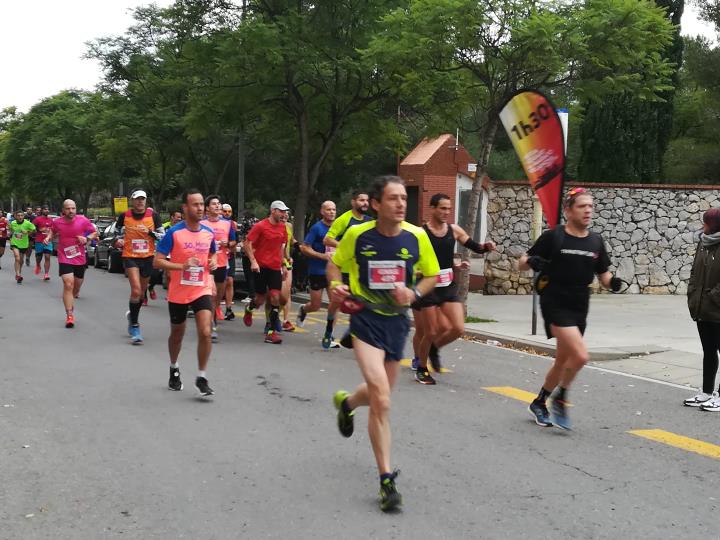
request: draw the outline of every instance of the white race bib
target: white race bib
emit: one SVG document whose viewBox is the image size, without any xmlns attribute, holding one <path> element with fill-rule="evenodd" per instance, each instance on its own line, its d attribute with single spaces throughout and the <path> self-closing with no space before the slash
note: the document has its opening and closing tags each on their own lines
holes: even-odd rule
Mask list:
<svg viewBox="0 0 720 540">
<path fill-rule="evenodd" d="M 336 250 L 336 247 L 334 246 L 326 246 L 325 249 L 325 253 L 330 255 L 331 257 L 335 254 Z"/>
<path fill-rule="evenodd" d="M 379 290 L 384 290 L 393 289 L 397 286 L 404 286 L 406 277 L 406 267 L 404 261 L 368 261 L 368 284 L 370 289 Z"/>
<path fill-rule="evenodd" d="M 64 248 L 63 251 L 65 255 L 66 258 L 69 259 L 75 258 L 81 255 L 80 248 L 78 245 L 72 245 Z"/>
<path fill-rule="evenodd" d="M 132 239 L 131 244 L 131 249 L 133 253 L 141 254 L 145 254 L 149 253 L 149 241 L 146 239 Z"/>
<path fill-rule="evenodd" d="M 450 285 L 453 281 L 454 277 L 454 273 L 452 268 L 448 268 L 446 269 L 441 269 L 437 276 L 437 280 L 436 287 L 446 287 Z"/>
<path fill-rule="evenodd" d="M 181 273 L 181 285 L 196 286 L 204 286 L 204 267 L 190 267 L 187 269 L 183 269 Z"/>
<path fill-rule="evenodd" d="M 21 232 L 17 233 L 14 234 L 16 235 L 14 235 L 16 239 L 22 239 L 24 236 L 25 235 Z"/>
</svg>

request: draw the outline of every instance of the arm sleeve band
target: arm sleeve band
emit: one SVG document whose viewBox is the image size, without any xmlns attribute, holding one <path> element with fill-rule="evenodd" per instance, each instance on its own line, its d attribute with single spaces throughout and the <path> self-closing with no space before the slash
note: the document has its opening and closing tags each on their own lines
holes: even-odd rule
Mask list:
<svg viewBox="0 0 720 540">
<path fill-rule="evenodd" d="M 468 238 L 464 244 L 464 246 L 476 253 L 481 254 L 487 251 L 483 244 L 476 243 L 472 238 Z"/>
</svg>

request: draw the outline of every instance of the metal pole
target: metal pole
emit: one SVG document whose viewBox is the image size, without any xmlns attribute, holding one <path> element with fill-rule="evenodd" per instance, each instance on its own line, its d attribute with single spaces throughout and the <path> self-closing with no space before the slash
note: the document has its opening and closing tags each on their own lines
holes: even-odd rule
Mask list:
<svg viewBox="0 0 720 540">
<path fill-rule="evenodd" d="M 237 214 L 239 220 L 244 211 L 245 203 L 245 161 L 244 138 L 243 132 L 241 130 L 238 134 L 238 185 L 237 208 Z"/>
</svg>

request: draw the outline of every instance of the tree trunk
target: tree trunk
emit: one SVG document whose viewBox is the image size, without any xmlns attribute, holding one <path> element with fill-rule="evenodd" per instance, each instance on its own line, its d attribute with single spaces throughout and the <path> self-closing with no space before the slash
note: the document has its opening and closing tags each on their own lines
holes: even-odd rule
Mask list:
<svg viewBox="0 0 720 540">
<path fill-rule="evenodd" d="M 499 116 L 493 112 L 488 113 L 488 120 L 482 136 L 479 159 L 477 166 L 476 176 L 474 180 L 468 206 L 468 218 L 466 224 L 467 228 L 466 232 L 473 237 L 476 226 L 481 193 L 484 179 L 487 175 L 488 165 L 494 139 L 499 123 Z M 470 269 L 461 271 L 459 283 L 459 296 L 461 301 L 467 309 L 466 303 L 467 295 L 469 291 L 469 283 Z M 461 246 L 460 250 L 461 256 L 463 261 L 469 261 L 469 250 Z"/>
<path fill-rule="evenodd" d="M 293 223 L 295 238 L 304 238 L 305 226 L 305 216 L 307 213 L 309 198 L 310 168 L 309 158 L 310 148 L 310 137 L 308 131 L 306 111 L 301 111 L 296 117 L 299 136 L 300 152 L 298 167 L 298 174 L 297 193 L 294 208 L 292 208 L 295 219 Z"/>
</svg>

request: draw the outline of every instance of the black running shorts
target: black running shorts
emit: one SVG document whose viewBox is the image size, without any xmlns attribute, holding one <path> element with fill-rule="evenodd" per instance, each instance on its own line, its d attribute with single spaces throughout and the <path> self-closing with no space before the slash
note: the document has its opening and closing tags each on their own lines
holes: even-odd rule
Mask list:
<svg viewBox="0 0 720 540">
<path fill-rule="evenodd" d="M 376 348 L 385 350 L 385 361 L 398 361 L 403 358 L 404 348 L 410 327 L 409 319 L 404 315 L 387 316 L 378 314 L 366 309 L 352 315 L 350 319 L 350 331 L 352 336 Z"/>
<path fill-rule="evenodd" d="M 168 306 L 171 324 L 182 324 L 186 321 L 188 308 L 192 308 L 195 314 L 202 310 L 206 310 L 213 311 L 213 303 L 211 295 L 204 295 L 187 304 L 168 302 Z"/>
<path fill-rule="evenodd" d="M 553 337 L 550 326 L 553 325 L 560 327 L 578 327 L 583 336 L 587 325 L 587 317 L 589 309 L 589 294 L 584 292 L 573 295 L 557 295 L 547 292 L 540 297 L 540 302 L 541 312 L 544 320 L 546 333 L 548 340 Z"/>
<path fill-rule="evenodd" d="M 268 268 L 260 267 L 260 272 L 253 273 L 256 294 L 265 294 L 269 291 L 275 290 L 280 291 L 282 287 L 282 274 L 280 270 L 273 270 Z"/>
<path fill-rule="evenodd" d="M 150 256 L 150 257 L 137 258 L 131 257 L 123 257 L 123 266 L 125 270 L 132 268 L 138 268 L 142 278 L 148 278 L 151 276 L 153 269 L 153 261 L 154 257 Z"/>
<path fill-rule="evenodd" d="M 79 265 L 75 265 L 64 263 L 59 263 L 59 276 L 73 274 L 75 278 L 80 279 L 84 279 L 85 272 L 86 268 L 87 268 L 85 264 Z"/>
<path fill-rule="evenodd" d="M 309 275 L 308 278 L 310 289 L 314 291 L 322 290 L 327 288 L 328 284 L 327 279 L 325 275 Z"/>
<path fill-rule="evenodd" d="M 228 274 L 228 270 L 226 266 L 222 266 L 215 269 L 212 273 L 214 278 L 214 282 L 217 284 L 223 284 L 226 279 Z"/>
</svg>

